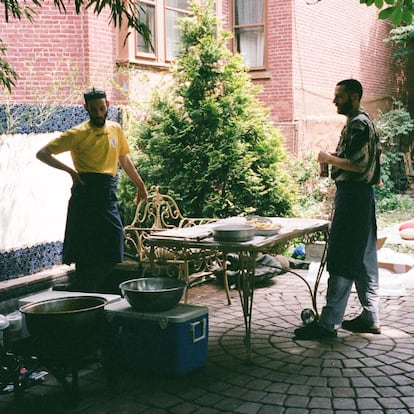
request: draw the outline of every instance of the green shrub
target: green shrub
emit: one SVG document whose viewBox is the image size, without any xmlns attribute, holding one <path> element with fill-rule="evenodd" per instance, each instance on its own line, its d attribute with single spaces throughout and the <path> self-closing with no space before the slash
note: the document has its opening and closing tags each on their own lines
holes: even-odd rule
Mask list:
<svg viewBox="0 0 414 414">
<path fill-rule="evenodd" d="M 183 48 L 171 69 L 172 81 L 164 87 L 158 87 L 154 92 L 152 100 L 143 121 L 134 123 L 130 133 L 140 153 L 136 158 L 140 171 L 147 185 L 158 185 L 161 191 L 175 197 L 184 215 L 200 217 L 222 217 L 253 213 L 266 216 L 290 215 L 296 195 L 296 186 L 289 174 L 282 135 L 271 123 L 268 112 L 256 97 L 259 89 L 253 85 L 239 55 L 233 55 L 227 48 L 229 33 L 218 30 L 216 18 L 212 12 L 212 1 L 192 3 L 192 16 L 182 19 L 181 23 Z M 125 204 L 122 209 L 127 212 L 128 208 Z"/>
<path fill-rule="evenodd" d="M 379 134 L 383 152 L 381 162 L 381 175 L 383 187 L 390 191 L 378 190 L 379 198 L 386 197 L 392 192 L 405 190 L 407 182 L 402 161 L 402 150 L 405 145 L 405 140 L 409 139 L 410 135 L 414 129 L 414 123 L 409 113 L 403 106 L 401 102 L 395 101 L 393 105 L 393 109 L 387 112 L 380 112 L 379 116 L 376 122 Z"/>
<path fill-rule="evenodd" d="M 310 154 L 300 158 L 291 158 L 291 171 L 292 177 L 298 185 L 298 198 L 293 210 L 295 216 L 299 217 L 322 218 L 329 219 L 332 212 L 335 187 L 333 180 L 329 178 L 320 178 L 319 164 L 316 160 L 316 154 Z"/>
</svg>

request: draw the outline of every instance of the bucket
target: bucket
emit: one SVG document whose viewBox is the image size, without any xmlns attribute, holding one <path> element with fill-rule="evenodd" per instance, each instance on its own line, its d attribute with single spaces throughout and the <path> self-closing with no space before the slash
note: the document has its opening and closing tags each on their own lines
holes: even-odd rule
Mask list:
<svg viewBox="0 0 414 414">
<path fill-rule="evenodd" d="M 23 321 L 22 313 L 18 310 L 6 315 L 6 317 L 9 323 L 9 327 L 8 331 L 9 339 L 13 342 L 18 340 L 21 338 Z"/>
<path fill-rule="evenodd" d="M 5 330 L 9 327 L 9 322 L 7 318 L 3 315 L 0 314 L 0 346 L 4 347 L 4 334 Z"/>
</svg>

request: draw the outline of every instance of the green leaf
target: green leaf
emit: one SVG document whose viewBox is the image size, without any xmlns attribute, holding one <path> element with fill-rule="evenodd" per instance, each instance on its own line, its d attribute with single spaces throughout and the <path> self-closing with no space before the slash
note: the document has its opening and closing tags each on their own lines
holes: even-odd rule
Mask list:
<svg viewBox="0 0 414 414">
<path fill-rule="evenodd" d="M 379 19 L 384 20 L 385 20 L 391 17 L 394 13 L 396 8 L 394 7 L 390 7 L 380 11 L 380 12 L 378 16 Z"/>
<path fill-rule="evenodd" d="M 375 0 L 375 6 L 380 9 L 383 7 L 383 2 L 384 4 L 383 0 Z"/>
<path fill-rule="evenodd" d="M 373 2 L 376 0 L 361 0 L 360 3 L 364 4 L 364 3 L 368 6 L 370 6 L 375 3 Z"/>
<path fill-rule="evenodd" d="M 404 0 L 404 7 L 408 10 L 412 12 L 413 10 L 413 0 Z"/>
<path fill-rule="evenodd" d="M 413 13 L 408 10 L 404 10 L 402 16 L 402 21 L 407 24 L 411 24 L 413 19 Z"/>
<path fill-rule="evenodd" d="M 392 23 L 396 26 L 400 25 L 402 21 L 403 13 L 403 11 L 401 7 L 396 7 L 391 19 Z"/>
</svg>

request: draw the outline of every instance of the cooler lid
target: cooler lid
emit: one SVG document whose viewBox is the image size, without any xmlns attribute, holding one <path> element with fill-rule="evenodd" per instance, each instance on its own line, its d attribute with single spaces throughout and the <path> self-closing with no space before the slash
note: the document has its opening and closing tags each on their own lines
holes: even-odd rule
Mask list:
<svg viewBox="0 0 414 414">
<path fill-rule="evenodd" d="M 166 319 L 171 323 L 180 323 L 199 317 L 208 313 L 208 307 L 184 304 L 179 303 L 174 307 L 166 311 L 160 312 L 140 312 L 133 309 L 125 298 L 116 302 L 107 304 L 105 307 L 105 311 L 108 317 L 111 318 L 118 316 L 122 316 L 123 317 L 157 321 Z"/>
</svg>

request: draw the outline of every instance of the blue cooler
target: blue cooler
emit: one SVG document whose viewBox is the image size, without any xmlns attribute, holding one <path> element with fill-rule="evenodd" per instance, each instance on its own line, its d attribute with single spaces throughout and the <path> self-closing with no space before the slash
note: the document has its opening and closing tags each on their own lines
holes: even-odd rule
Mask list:
<svg viewBox="0 0 414 414">
<path fill-rule="evenodd" d="M 205 365 L 208 345 L 208 307 L 180 304 L 169 310 L 162 312 L 139 312 L 134 310 L 124 298 L 117 302 L 106 305 L 105 309 L 108 320 L 117 329 L 120 351 L 120 362 L 125 364 L 125 368 L 131 368 L 137 370 L 169 375 L 182 375 Z"/>
</svg>

